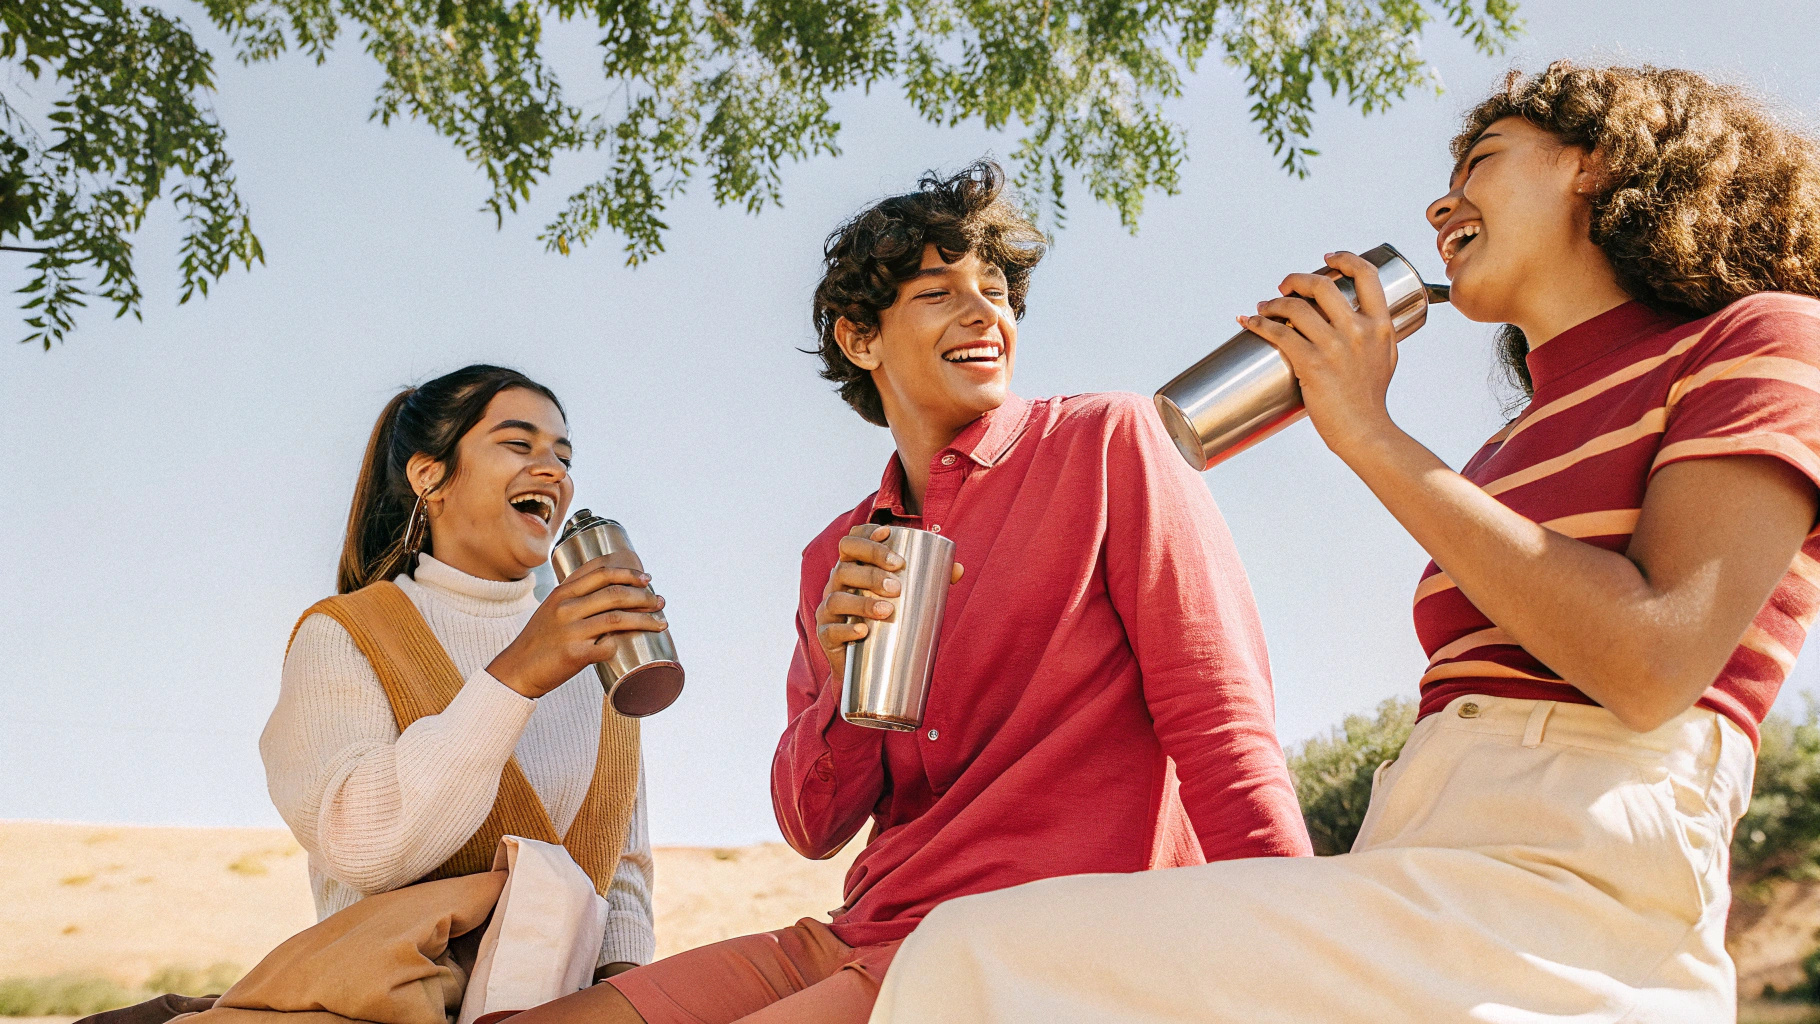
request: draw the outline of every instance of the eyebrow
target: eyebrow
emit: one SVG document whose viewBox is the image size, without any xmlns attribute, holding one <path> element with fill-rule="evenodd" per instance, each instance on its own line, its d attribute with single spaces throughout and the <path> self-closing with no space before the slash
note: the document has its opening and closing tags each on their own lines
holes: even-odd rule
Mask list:
<svg viewBox="0 0 1820 1024">
<path fill-rule="evenodd" d="M 1450 184 L 1466 165 L 1470 159 L 1474 150 L 1484 141 L 1488 139 L 1503 137 L 1502 133 L 1487 131 L 1478 135 L 1456 163 L 1449 177 Z"/>
<path fill-rule="evenodd" d="M 502 421 L 490 429 L 489 433 L 494 433 L 505 430 L 522 430 L 534 434 L 541 434 L 542 430 L 536 425 L 527 421 L 512 419 Z M 567 437 L 560 436 L 555 439 L 554 444 L 572 448 L 572 444 Z"/>
<path fill-rule="evenodd" d="M 950 264 L 943 264 L 943 266 L 922 268 L 913 273 L 910 278 L 906 279 L 906 283 L 934 276 L 941 276 L 953 271 L 954 267 Z M 995 272 L 998 277 L 1005 277 L 1003 269 L 994 263 L 987 263 L 988 272 Z"/>
</svg>

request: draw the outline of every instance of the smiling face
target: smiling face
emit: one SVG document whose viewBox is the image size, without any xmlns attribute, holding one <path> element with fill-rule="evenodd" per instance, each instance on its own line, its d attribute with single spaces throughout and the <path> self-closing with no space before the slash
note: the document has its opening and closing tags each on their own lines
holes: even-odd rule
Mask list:
<svg viewBox="0 0 1820 1024">
<path fill-rule="evenodd" d="M 1431 204 L 1426 215 L 1437 231 L 1437 245 L 1452 287 L 1451 303 L 1472 321 L 1522 323 L 1534 313 L 1526 307 L 1545 299 L 1556 286 L 1574 287 L 1574 276 L 1609 262 L 1590 240 L 1587 192 L 1597 182 L 1586 150 L 1563 145 L 1555 136 L 1521 118 L 1507 117 L 1491 123 L 1468 151 L 1452 175 L 1449 194 Z"/>
<path fill-rule="evenodd" d="M 912 421 L 953 433 L 1004 402 L 1008 396 L 1016 348 L 1017 326 L 1003 270 L 971 253 L 950 264 L 943 261 L 937 247 L 926 245 L 919 271 L 899 285 L 896 301 L 879 312 L 879 328 L 867 332 L 843 318 L 836 330 L 842 349 L 855 365 L 869 372 L 880 393 L 887 419 L 894 428 Z"/>
<path fill-rule="evenodd" d="M 520 580 L 545 561 L 574 494 L 568 466 L 572 455 L 565 419 L 552 401 L 533 391 L 515 387 L 494 395 L 479 421 L 459 441 L 454 475 L 439 487 L 444 467 L 424 455 L 414 456 L 407 470 L 414 490 L 424 495 L 430 518 L 431 551 L 436 559 L 470 574 L 492 580 Z"/>
</svg>

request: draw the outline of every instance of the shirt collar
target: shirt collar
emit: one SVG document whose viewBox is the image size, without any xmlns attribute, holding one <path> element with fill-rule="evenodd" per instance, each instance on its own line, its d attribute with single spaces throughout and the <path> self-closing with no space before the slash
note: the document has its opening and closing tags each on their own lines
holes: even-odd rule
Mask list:
<svg viewBox="0 0 1820 1024">
<path fill-rule="evenodd" d="M 968 424 L 941 453 L 954 453 L 966 456 L 982 467 L 993 466 L 1008 453 L 1022 435 L 1029 422 L 1031 407 L 1029 402 L 1011 393 L 1004 403 Z M 906 510 L 904 499 L 905 477 L 901 457 L 893 452 L 872 504 L 872 512 L 887 511 L 898 518 L 913 518 Z"/>
<path fill-rule="evenodd" d="M 1681 321 L 1655 312 L 1637 301 L 1630 301 L 1580 323 L 1529 352 L 1526 359 L 1534 388 L 1538 391 L 1597 360 L 1630 344 L 1641 337 L 1666 329 Z"/>
</svg>

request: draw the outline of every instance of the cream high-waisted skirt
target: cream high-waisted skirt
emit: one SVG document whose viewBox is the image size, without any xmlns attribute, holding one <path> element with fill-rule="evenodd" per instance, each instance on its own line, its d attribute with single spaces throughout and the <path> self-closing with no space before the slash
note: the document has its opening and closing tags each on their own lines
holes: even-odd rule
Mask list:
<svg viewBox="0 0 1820 1024">
<path fill-rule="evenodd" d="M 1695 708 L 1649 734 L 1632 733 L 1601 707 L 1466 695 L 1417 724 L 1400 758 L 1379 770 L 1369 810 L 1352 854 L 1325 858 L 1240 860 L 1164 871 L 1059 878 L 956 900 L 939 906 L 904 943 L 879 995 L 872 1024 L 995 1022 L 1127 1024 L 1318 1024 L 1452 1021 L 1717 1024 L 1735 1019 L 1735 973 L 1724 948 L 1730 835 L 1750 796 L 1755 754 L 1743 730 L 1712 712 Z"/>
</svg>

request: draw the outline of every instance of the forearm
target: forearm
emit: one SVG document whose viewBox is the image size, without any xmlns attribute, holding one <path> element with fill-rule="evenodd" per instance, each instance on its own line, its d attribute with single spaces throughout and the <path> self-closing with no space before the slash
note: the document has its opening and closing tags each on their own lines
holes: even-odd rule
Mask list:
<svg viewBox="0 0 1820 1024">
<path fill-rule="evenodd" d="M 784 734 L 773 762 L 772 787 L 774 809 L 780 829 L 791 846 L 807 858 L 824 859 L 834 854 L 861 828 L 873 810 L 883 786 L 883 737 L 879 731 L 852 726 L 838 715 L 839 686 L 826 681 L 817 699 L 793 718 Z"/>
<path fill-rule="evenodd" d="M 461 848 L 485 819 L 495 799 L 500 777 L 528 718 L 530 702 L 478 673 L 441 714 L 418 719 L 394 742 L 346 752 L 323 797 L 319 817 L 317 852 L 332 875 L 366 894 L 387 891 L 417 880 Z"/>
<path fill-rule="evenodd" d="M 1551 531 L 1511 510 L 1387 421 L 1367 442 L 1335 449 L 1469 600 L 1517 644 L 1634 728 L 1650 728 L 1692 705 L 1722 666 L 1728 647 L 1707 642 L 1705 623 L 1694 621 L 1703 603 L 1660 593 L 1631 558 Z"/>
<path fill-rule="evenodd" d="M 1305 824 L 1268 708 L 1246 695 L 1263 681 L 1234 680 L 1214 684 L 1215 701 L 1196 701 L 1207 709 L 1199 715 L 1175 715 L 1158 724 L 1159 740 L 1176 763 L 1182 801 L 1208 862 L 1262 856 L 1306 856 L 1312 853 Z"/>
<path fill-rule="evenodd" d="M 598 964 L 601 968 L 614 963 L 645 964 L 654 960 L 656 951 L 652 897 L 654 888 L 654 863 L 649 838 L 644 765 L 641 754 L 637 795 L 624 847 L 607 892 L 608 918 Z"/>
</svg>

